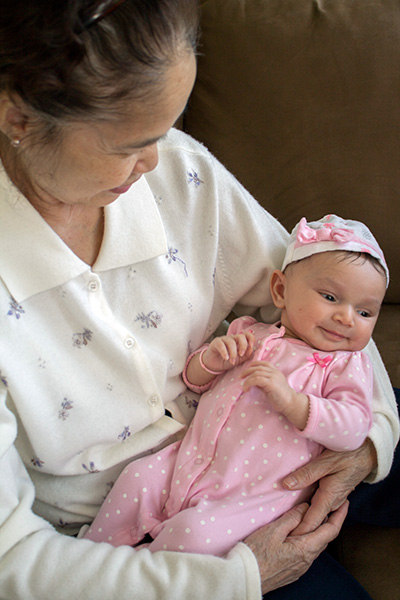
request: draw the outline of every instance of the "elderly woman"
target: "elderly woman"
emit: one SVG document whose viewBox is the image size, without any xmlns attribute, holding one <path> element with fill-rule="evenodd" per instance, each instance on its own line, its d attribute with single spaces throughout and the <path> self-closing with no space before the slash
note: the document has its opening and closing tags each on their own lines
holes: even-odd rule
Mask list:
<svg viewBox="0 0 400 600">
<path fill-rule="evenodd" d="M 375 348 L 371 348 L 377 376 L 374 404 L 375 421 L 368 442 L 356 453 L 327 454 L 286 480 L 287 487 L 300 487 L 322 478 L 311 508 L 300 506 L 252 535 L 223 558 L 167 552 L 151 553 L 145 549 L 98 544 L 74 537 L 82 525 L 91 521 L 108 490 L 128 461 L 161 448 L 181 433 L 192 416 L 197 397 L 186 390 L 180 376 L 188 353 L 206 340 L 233 308 L 250 313 L 262 306 L 264 320 L 274 319 L 268 288 L 269 273 L 281 264 L 288 234 L 199 143 L 170 128 L 184 109 L 194 81 L 197 10 L 195 0 L 45 1 L 3 0 L 0 16 L 0 246 L 0 318 L 1 328 L 0 351 L 0 597 L 16 600 L 205 598 L 253 599 L 298 579 L 339 530 L 347 511 L 346 495 L 363 478 L 380 479 L 388 472 L 397 435 L 397 420 L 390 386 Z M 302 521 L 312 533 L 290 539 L 290 532 Z M 357 597 L 350 580 L 345 581 L 350 597 Z M 281 597 L 290 597 L 290 585 Z"/>
</svg>

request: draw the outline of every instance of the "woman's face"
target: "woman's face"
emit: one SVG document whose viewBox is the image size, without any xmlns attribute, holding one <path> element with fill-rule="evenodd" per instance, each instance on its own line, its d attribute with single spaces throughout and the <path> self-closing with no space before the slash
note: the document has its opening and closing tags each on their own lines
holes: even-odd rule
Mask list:
<svg viewBox="0 0 400 600">
<path fill-rule="evenodd" d="M 56 148 L 46 147 L 39 152 L 35 144 L 25 146 L 22 139 L 20 154 L 21 164 L 18 179 L 23 190 L 27 189 L 28 197 L 37 208 L 60 204 L 100 207 L 111 203 L 140 178 L 142 174 L 150 171 L 156 167 L 158 160 L 157 141 L 166 134 L 184 109 L 194 83 L 196 68 L 194 54 L 188 52 L 166 72 L 165 85 L 155 98 L 149 101 L 137 101 L 132 104 L 130 116 L 118 122 L 83 123 L 73 124 L 66 130 L 62 142 Z"/>
</svg>

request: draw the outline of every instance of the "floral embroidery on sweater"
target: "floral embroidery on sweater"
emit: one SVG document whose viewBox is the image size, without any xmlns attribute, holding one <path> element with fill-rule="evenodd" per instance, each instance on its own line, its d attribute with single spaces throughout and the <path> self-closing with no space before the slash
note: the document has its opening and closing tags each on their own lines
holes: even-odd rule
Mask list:
<svg viewBox="0 0 400 600">
<path fill-rule="evenodd" d="M 82 467 L 87 471 L 90 473 L 98 473 L 99 471 L 97 470 L 93 461 L 91 461 L 88 466 L 82 463 Z"/>
<path fill-rule="evenodd" d="M 16 320 L 20 319 L 21 315 L 25 313 L 25 312 L 21 305 L 20 305 L 13 299 L 12 298 L 9 304 L 10 308 L 8 312 L 7 313 L 8 316 L 15 316 Z"/>
<path fill-rule="evenodd" d="M 182 259 L 177 256 L 178 252 L 178 249 L 171 247 L 169 247 L 167 256 L 166 257 L 168 260 L 168 264 L 171 264 L 171 262 L 179 262 L 183 265 L 185 276 L 188 277 L 188 274 L 186 264 Z"/>
<path fill-rule="evenodd" d="M 80 348 L 87 345 L 92 339 L 93 332 L 85 328 L 82 333 L 77 333 L 73 334 L 72 338 L 72 342 L 73 346 L 79 349 Z"/>
<path fill-rule="evenodd" d="M 188 181 L 189 185 L 190 183 L 194 183 L 196 187 L 197 187 L 204 183 L 199 177 L 197 173 L 193 168 L 192 170 L 193 172 L 188 171 L 188 177 L 189 177 Z"/>
<path fill-rule="evenodd" d="M 122 433 L 118 435 L 118 439 L 124 441 L 131 436 L 131 434 L 129 426 L 125 426 L 123 431 Z"/>
<path fill-rule="evenodd" d="M 69 415 L 68 411 L 70 411 L 73 407 L 73 402 L 69 400 L 66 398 L 64 398 L 62 403 L 61 404 L 61 409 L 60 409 L 58 414 L 58 418 L 62 420 L 66 420 L 67 419 Z"/>
<path fill-rule="evenodd" d="M 162 315 L 154 311 L 152 311 L 146 315 L 143 312 L 138 314 L 135 321 L 142 321 L 142 328 L 157 328 L 161 324 L 162 320 Z"/>
<path fill-rule="evenodd" d="M 0 380 L 6 388 L 7 386 L 8 388 L 8 382 L 6 377 L 0 370 Z"/>
</svg>

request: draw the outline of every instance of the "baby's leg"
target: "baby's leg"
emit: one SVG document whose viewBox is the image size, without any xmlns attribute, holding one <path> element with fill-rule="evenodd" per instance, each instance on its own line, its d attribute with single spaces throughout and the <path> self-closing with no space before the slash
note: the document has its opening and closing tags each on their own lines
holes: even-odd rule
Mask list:
<svg viewBox="0 0 400 600">
<path fill-rule="evenodd" d="M 201 498 L 197 505 L 189 507 L 161 523 L 150 533 L 155 538 L 148 548 L 154 552 L 162 550 L 210 554 L 221 556 L 226 555 L 232 547 L 265 522 L 260 513 L 255 519 L 247 512 L 242 503 L 234 499 L 210 501 Z"/>
<path fill-rule="evenodd" d="M 170 484 L 179 445 L 179 443 L 164 448 L 161 452 L 133 461 L 122 472 L 104 502 L 91 525 L 83 537 L 98 542 L 107 542 L 115 546 L 126 545 L 132 546 L 138 543 L 146 534 L 165 518 L 162 513 L 164 505 L 170 490 Z"/>
</svg>

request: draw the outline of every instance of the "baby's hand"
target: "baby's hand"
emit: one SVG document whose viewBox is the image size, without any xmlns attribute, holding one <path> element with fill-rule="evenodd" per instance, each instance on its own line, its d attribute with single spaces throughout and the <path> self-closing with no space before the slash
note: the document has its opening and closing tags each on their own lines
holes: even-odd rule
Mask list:
<svg viewBox="0 0 400 600">
<path fill-rule="evenodd" d="M 271 363 L 263 361 L 255 361 L 240 375 L 244 379 L 243 386 L 243 391 L 246 392 L 253 386 L 261 388 L 276 411 L 281 413 L 287 417 L 294 425 L 300 429 L 304 429 L 308 420 L 309 400 L 305 394 L 296 392 L 288 383 L 285 375 Z"/>
<path fill-rule="evenodd" d="M 202 359 L 205 367 L 213 371 L 226 371 L 246 361 L 252 354 L 254 350 L 254 335 L 250 330 L 243 333 L 218 337 L 213 340 L 203 355 Z"/>
<path fill-rule="evenodd" d="M 261 388 L 266 394 L 276 410 L 282 413 L 291 399 L 292 392 L 292 388 L 288 385 L 287 380 L 283 373 L 272 364 L 265 361 L 258 361 L 253 363 L 243 372 L 241 376 L 244 380 L 243 386 L 243 390 L 247 391 L 253 386 Z"/>
</svg>

